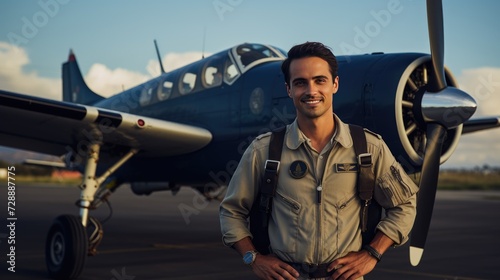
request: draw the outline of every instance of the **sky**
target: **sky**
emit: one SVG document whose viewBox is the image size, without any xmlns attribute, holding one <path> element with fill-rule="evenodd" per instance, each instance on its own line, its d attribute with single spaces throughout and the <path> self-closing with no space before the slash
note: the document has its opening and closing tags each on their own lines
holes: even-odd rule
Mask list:
<svg viewBox="0 0 500 280">
<path fill-rule="evenodd" d="M 244 42 L 251 42 L 269 44 L 287 50 L 293 45 L 307 41 L 319 41 L 331 47 L 336 55 L 359 54 L 377 52 L 413 52 L 430 53 L 427 26 L 425 0 L 314 0 L 310 1 L 246 0 L 192 0 L 180 1 L 150 0 L 146 1 L 116 0 L 103 1 L 55 0 L 0 1 L 0 89 L 60 100 L 62 91 L 61 64 L 66 61 L 71 48 L 74 52 L 89 88 L 104 96 L 108 96 L 157 76 L 160 72 L 153 41 L 157 40 L 165 69 L 169 71 L 193 61 Z M 479 105 L 474 117 L 489 116 L 500 116 L 500 56 L 497 49 L 500 44 L 500 19 L 497 14 L 500 9 L 500 0 L 444 0 L 445 63 L 456 79 L 460 88 L 474 97 Z M 463 136 L 454 154 L 442 167 L 447 168 L 471 168 L 485 165 L 500 166 L 500 128 Z"/>
</svg>

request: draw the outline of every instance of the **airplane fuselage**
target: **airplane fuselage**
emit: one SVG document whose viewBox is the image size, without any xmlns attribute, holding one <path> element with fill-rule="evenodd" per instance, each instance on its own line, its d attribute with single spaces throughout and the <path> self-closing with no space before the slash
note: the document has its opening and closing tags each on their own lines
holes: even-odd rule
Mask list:
<svg viewBox="0 0 500 280">
<path fill-rule="evenodd" d="M 210 131 L 213 135 L 212 142 L 202 149 L 186 155 L 170 157 L 143 157 L 139 155 L 118 171 L 117 175 L 122 181 L 139 182 L 167 182 L 184 185 L 227 184 L 241 156 L 254 137 L 258 135 L 292 122 L 295 117 L 295 109 L 291 100 L 287 95 L 280 67 L 282 59 L 258 63 L 247 69 L 243 69 L 235 79 L 211 87 L 203 84 L 202 78 L 207 75 L 201 72 L 211 63 L 209 58 L 172 72 L 163 74 L 159 77 L 123 93 L 98 102 L 95 106 L 201 127 Z M 396 157 L 410 173 L 418 172 L 419 158 L 409 152 L 413 147 L 418 136 L 408 135 L 408 139 L 401 139 L 399 132 L 410 121 L 408 114 L 398 115 L 397 108 L 405 97 L 415 98 L 413 94 L 408 94 L 407 79 L 419 80 L 415 73 L 428 62 L 428 55 L 412 53 L 404 54 L 377 54 L 338 56 L 340 84 L 339 91 L 334 98 L 334 111 L 346 122 L 359 124 L 382 135 Z M 168 83 L 168 98 L 163 94 L 162 83 L 166 81 L 183 81 L 185 73 L 193 74 L 191 84 L 195 85 L 191 92 L 183 93 L 180 84 Z M 228 58 L 224 52 L 213 56 L 222 60 Z M 425 82 L 417 80 L 417 88 Z M 199 85 L 205 88 L 195 88 Z"/>
</svg>

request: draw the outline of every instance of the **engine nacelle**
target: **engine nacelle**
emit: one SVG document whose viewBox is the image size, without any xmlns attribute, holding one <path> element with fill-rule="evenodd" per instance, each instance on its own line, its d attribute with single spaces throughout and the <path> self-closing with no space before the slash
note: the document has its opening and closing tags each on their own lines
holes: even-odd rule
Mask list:
<svg viewBox="0 0 500 280">
<path fill-rule="evenodd" d="M 417 96 L 426 86 L 428 81 L 427 72 L 431 67 L 430 55 L 413 53 L 401 54 L 378 54 L 373 54 L 350 56 L 339 56 L 339 90 L 334 98 L 334 110 L 345 122 L 359 124 L 381 135 L 384 139 L 395 157 L 404 167 L 408 173 L 420 172 L 426 145 L 426 126 L 415 111 L 420 109 L 415 103 L 419 102 Z M 441 156 L 440 162 L 444 163 L 451 155 L 455 149 L 462 131 L 462 125 L 448 130 Z M 456 83 L 450 72 L 446 70 L 446 78 L 448 86 L 457 87 Z M 346 93 L 343 88 L 352 90 Z"/>
</svg>

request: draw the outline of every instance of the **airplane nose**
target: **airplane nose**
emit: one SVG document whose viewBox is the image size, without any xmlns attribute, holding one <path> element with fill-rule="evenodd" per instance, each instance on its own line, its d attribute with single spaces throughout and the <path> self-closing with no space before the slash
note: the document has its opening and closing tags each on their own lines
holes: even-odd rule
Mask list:
<svg viewBox="0 0 500 280">
<path fill-rule="evenodd" d="M 476 101 L 467 93 L 457 88 L 451 87 L 447 87 L 437 93 L 431 92 L 425 92 L 422 97 L 421 106 L 421 112 L 424 122 L 429 123 L 438 123 L 449 129 L 454 128 L 465 122 L 475 113 L 477 106 Z"/>
</svg>

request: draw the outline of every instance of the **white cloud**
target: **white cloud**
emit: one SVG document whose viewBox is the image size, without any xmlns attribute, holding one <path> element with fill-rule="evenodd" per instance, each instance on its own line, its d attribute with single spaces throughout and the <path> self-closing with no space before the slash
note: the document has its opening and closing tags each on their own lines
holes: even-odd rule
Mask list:
<svg viewBox="0 0 500 280">
<path fill-rule="evenodd" d="M 184 53 L 169 53 L 165 55 L 162 59 L 162 63 L 164 67 L 166 72 L 168 72 L 186 65 L 201 59 L 203 54 L 200 52 L 188 52 Z M 159 76 L 161 72 L 159 62 L 156 60 L 150 60 L 146 68 L 149 74 L 154 77 Z M 205 54 L 205 56 L 209 56 L 211 54 Z"/>
<path fill-rule="evenodd" d="M 101 63 L 97 63 L 92 65 L 88 73 L 84 78 L 88 86 L 95 92 L 102 96 L 107 97 L 145 82 L 153 77 L 121 68 L 111 69 Z"/>
<path fill-rule="evenodd" d="M 88 86 L 97 93 L 103 96 L 107 97 L 138 85 L 161 74 L 159 63 L 157 60 L 150 60 L 147 64 L 146 69 L 149 75 L 120 68 L 113 69 L 113 70 L 102 64 L 97 63 L 92 65 L 88 73 L 85 77 Z M 200 52 L 188 52 L 184 53 L 168 53 L 161 59 L 166 72 L 176 69 L 198 60 L 203 56 Z"/>
<path fill-rule="evenodd" d="M 0 67 L 0 88 L 4 90 L 52 99 L 61 100 L 62 92 L 62 82 L 60 78 L 50 78 L 44 77 L 36 72 L 26 72 L 24 69 L 30 62 L 28 55 L 23 48 L 4 42 L 0 42 L 0 60 L 2 63 Z M 107 97 L 140 84 L 160 74 L 160 69 L 158 61 L 154 60 L 150 60 L 147 64 L 146 68 L 147 74 L 120 68 L 111 69 L 100 63 L 96 63 L 91 66 L 89 72 L 83 77 L 89 87 L 98 94 Z M 170 53 L 165 55 L 162 59 L 163 64 L 167 72 L 183 66 L 200 59 L 202 56 L 202 52 L 188 52 L 184 53 Z"/>
<path fill-rule="evenodd" d="M 470 94 L 476 101 L 478 105 L 478 109 L 474 117 L 481 116 L 500 115 L 500 110 L 497 105 L 500 104 L 500 68 L 486 67 L 482 68 L 468 69 L 462 71 L 462 72 L 458 78 L 458 83 L 460 88 Z"/>
<path fill-rule="evenodd" d="M 459 167 L 457 166 L 470 167 L 481 166 L 485 164 L 492 166 L 500 166 L 500 128 L 498 128 L 467 134 L 462 136 L 455 152 L 442 167 Z M 472 118 L 476 118 L 492 116 L 500 116 L 500 68 L 485 67 L 483 68 L 467 69 L 462 71 L 457 80 L 460 88 L 473 96 L 478 105 L 477 111 Z"/>
<path fill-rule="evenodd" d="M 61 99 L 61 90 L 62 86 L 59 79 L 44 78 L 39 76 L 38 72 L 27 72 L 23 71 L 23 67 L 29 64 L 29 58 L 25 50 L 22 48 L 0 41 L 0 61 L 2 62 L 0 68 L 0 88 L 4 90 L 33 95 L 53 99 Z"/>
</svg>

